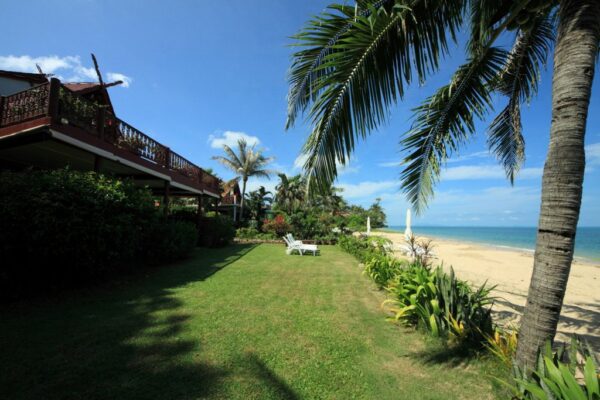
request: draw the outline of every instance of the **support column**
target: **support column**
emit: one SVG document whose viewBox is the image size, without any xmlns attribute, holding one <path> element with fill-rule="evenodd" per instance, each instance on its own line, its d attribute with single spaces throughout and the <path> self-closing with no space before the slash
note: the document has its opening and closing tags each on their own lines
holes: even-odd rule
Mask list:
<svg viewBox="0 0 600 400">
<path fill-rule="evenodd" d="M 99 156 L 98 155 L 94 155 L 94 172 L 99 173 L 101 168 L 103 159 Z"/>
<path fill-rule="evenodd" d="M 165 216 L 167 216 L 169 212 L 170 191 L 170 183 L 169 181 L 165 181 L 164 185 L 163 206 L 164 206 L 163 211 Z"/>
<path fill-rule="evenodd" d="M 197 196 L 198 207 L 197 212 L 197 225 L 200 226 L 203 215 L 202 202 L 203 204 L 202 198 L 204 198 L 200 195 L 201 196 Z"/>
</svg>

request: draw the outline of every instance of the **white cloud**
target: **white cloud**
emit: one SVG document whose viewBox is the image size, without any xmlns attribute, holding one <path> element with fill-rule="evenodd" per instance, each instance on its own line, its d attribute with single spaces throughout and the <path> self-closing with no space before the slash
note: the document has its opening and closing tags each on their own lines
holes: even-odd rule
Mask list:
<svg viewBox="0 0 600 400">
<path fill-rule="evenodd" d="M 385 162 L 376 164 L 378 165 L 378 166 L 387 168 L 394 167 L 398 167 L 404 164 L 403 163 L 402 161 L 393 161 L 391 162 Z"/>
<path fill-rule="evenodd" d="M 490 151 L 479 151 L 481 152 L 476 152 L 465 155 L 452 158 L 445 161 L 448 163 L 455 163 L 477 158 L 477 159 L 482 158 L 486 158 L 491 157 Z M 378 166 L 388 168 L 395 167 L 399 167 L 404 165 L 404 161 L 400 160 L 395 161 L 377 163 Z"/>
<path fill-rule="evenodd" d="M 110 72 L 106 74 L 109 81 L 109 82 L 116 81 L 120 80 L 123 81 L 122 86 L 126 88 L 130 87 L 131 81 L 132 83 L 132 78 L 120 73 L 116 73 Z"/>
<path fill-rule="evenodd" d="M 468 166 L 462 166 L 446 168 L 442 172 L 440 181 L 465 180 L 496 179 L 505 179 L 506 175 L 504 169 L 497 165 L 472 165 Z M 541 167 L 537 168 L 522 168 L 517 175 L 517 179 L 532 179 L 541 177 L 543 170 Z"/>
<path fill-rule="evenodd" d="M 385 191 L 389 191 L 391 189 L 399 187 L 399 182 L 395 180 L 391 180 L 389 181 L 365 181 L 357 184 L 341 183 L 337 186 L 343 189 L 342 196 L 347 199 L 378 197 Z"/>
<path fill-rule="evenodd" d="M 212 148 L 222 149 L 224 145 L 231 147 L 236 147 L 239 139 L 245 139 L 247 143 L 251 146 L 256 145 L 260 143 L 259 137 L 249 135 L 245 132 L 225 131 L 220 138 L 214 135 L 209 135 L 208 141 Z"/>
<path fill-rule="evenodd" d="M 600 143 L 594 143 L 596 144 L 592 144 L 585 146 L 586 160 L 587 165 L 590 166 L 600 166 Z"/>
<path fill-rule="evenodd" d="M 447 163 L 454 163 L 463 161 L 476 158 L 487 158 L 491 157 L 491 156 L 490 152 L 486 150 L 487 151 L 481 151 L 468 154 L 467 155 L 450 158 L 447 161 Z"/>
<path fill-rule="evenodd" d="M 53 74 L 61 80 L 65 80 L 64 76 L 67 76 L 66 81 L 97 81 L 97 76 L 94 67 L 87 67 L 83 65 L 79 56 L 66 56 L 62 57 L 55 55 L 35 57 L 27 55 L 19 56 L 10 55 L 6 56 L 0 56 L 0 69 L 16 71 L 38 73 L 36 64 L 40 66 L 43 72 L 47 74 Z M 116 80 L 121 80 L 124 82 L 122 86 L 129 87 L 133 79 L 125 74 L 108 71 L 104 80 L 108 79 L 107 83 Z"/>
</svg>

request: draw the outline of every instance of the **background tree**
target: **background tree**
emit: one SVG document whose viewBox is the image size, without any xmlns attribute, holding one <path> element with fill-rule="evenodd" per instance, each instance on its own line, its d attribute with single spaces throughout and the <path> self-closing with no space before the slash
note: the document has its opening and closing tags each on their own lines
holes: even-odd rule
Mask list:
<svg viewBox="0 0 600 400">
<path fill-rule="evenodd" d="M 458 68 L 448 85 L 442 87 L 415 110 L 413 126 L 400 141 L 407 153 L 402 179 L 402 187 L 418 213 L 423 211 L 448 157 L 455 153 L 475 132 L 474 119 L 483 119 L 492 108 L 492 92 L 498 92 L 506 98 L 506 106 L 494 119 L 488 130 L 488 145 L 504 167 L 508 178 L 513 182 L 524 160 L 524 142 L 519 108 L 536 94 L 540 68 L 545 62 L 555 40 L 555 15 L 558 10 L 558 40 L 555 47 L 551 141 L 543 178 L 542 203 L 532 282 L 522 325 L 517 360 L 523 366 L 534 365 L 537 350 L 544 340 L 554 337 L 571 264 L 580 206 L 584 168 L 584 134 L 600 34 L 600 3 L 596 0 L 455 0 L 451 1 L 361 0 L 354 5 L 333 5 L 309 22 L 295 38 L 302 49 L 295 53 L 291 70 L 287 128 L 292 126 L 298 114 L 306 111 L 313 129 L 303 148 L 307 158 L 304 168 L 310 187 L 319 189 L 330 185 L 337 176 L 336 162 L 346 163 L 357 143 L 384 122 L 391 106 L 404 95 L 404 86 L 416 79 L 422 84 L 431 72 L 437 72 L 441 58 L 449 55 L 448 41 L 456 41 L 460 29 L 468 30 L 466 62 Z M 513 39 L 512 49 L 507 52 L 496 44 L 502 34 Z"/>
<path fill-rule="evenodd" d="M 371 205 L 367 211 L 368 216 L 370 217 L 371 223 L 372 228 L 381 228 L 386 226 L 386 215 L 381 205 L 381 198 L 376 198 L 375 202 Z"/>
<path fill-rule="evenodd" d="M 265 212 L 270 206 L 273 201 L 272 193 L 266 190 L 264 186 L 260 186 L 257 190 L 252 191 L 248 193 L 246 200 L 247 204 L 247 209 L 249 210 L 251 218 L 257 221 L 261 221 L 265 217 Z"/>
<path fill-rule="evenodd" d="M 255 149 L 255 145 L 249 147 L 247 143 L 244 139 L 239 139 L 237 143 L 237 155 L 228 145 L 224 145 L 223 149 L 227 156 L 214 156 L 213 158 L 231 170 L 237 175 L 236 179 L 242 181 L 242 196 L 240 206 L 240 219 L 243 219 L 244 211 L 245 193 L 248 179 L 251 177 L 264 177 L 269 178 L 274 172 L 264 168 L 274 159 L 263 156 L 262 151 Z"/>
<path fill-rule="evenodd" d="M 278 174 L 280 181 L 276 188 L 275 201 L 276 207 L 284 211 L 289 214 L 291 214 L 301 206 L 305 199 L 305 181 L 301 175 L 290 177 L 284 174 Z"/>
</svg>

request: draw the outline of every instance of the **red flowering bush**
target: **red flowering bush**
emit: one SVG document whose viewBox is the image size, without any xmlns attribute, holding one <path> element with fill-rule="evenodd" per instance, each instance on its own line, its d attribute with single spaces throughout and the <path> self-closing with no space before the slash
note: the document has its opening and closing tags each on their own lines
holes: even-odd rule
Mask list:
<svg viewBox="0 0 600 400">
<path fill-rule="evenodd" d="M 270 220 L 265 220 L 263 223 L 262 230 L 267 233 L 272 233 L 279 237 L 283 236 L 291 231 L 291 227 L 289 223 L 288 223 L 283 215 L 277 215 L 274 219 Z"/>
</svg>

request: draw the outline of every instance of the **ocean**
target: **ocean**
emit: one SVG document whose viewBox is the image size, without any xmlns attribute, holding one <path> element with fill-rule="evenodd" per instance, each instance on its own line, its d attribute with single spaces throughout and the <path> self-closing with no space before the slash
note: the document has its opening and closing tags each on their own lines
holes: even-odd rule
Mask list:
<svg viewBox="0 0 600 400">
<path fill-rule="evenodd" d="M 536 235 L 537 228 L 533 227 L 448 227 L 418 226 L 412 228 L 414 235 L 420 235 L 459 240 L 499 246 L 530 250 L 533 251 L 535 247 Z M 600 263 L 600 227 L 582 227 L 577 230 L 575 250 L 575 256 Z M 405 226 L 391 226 L 386 228 L 395 231 L 404 232 Z"/>
</svg>

